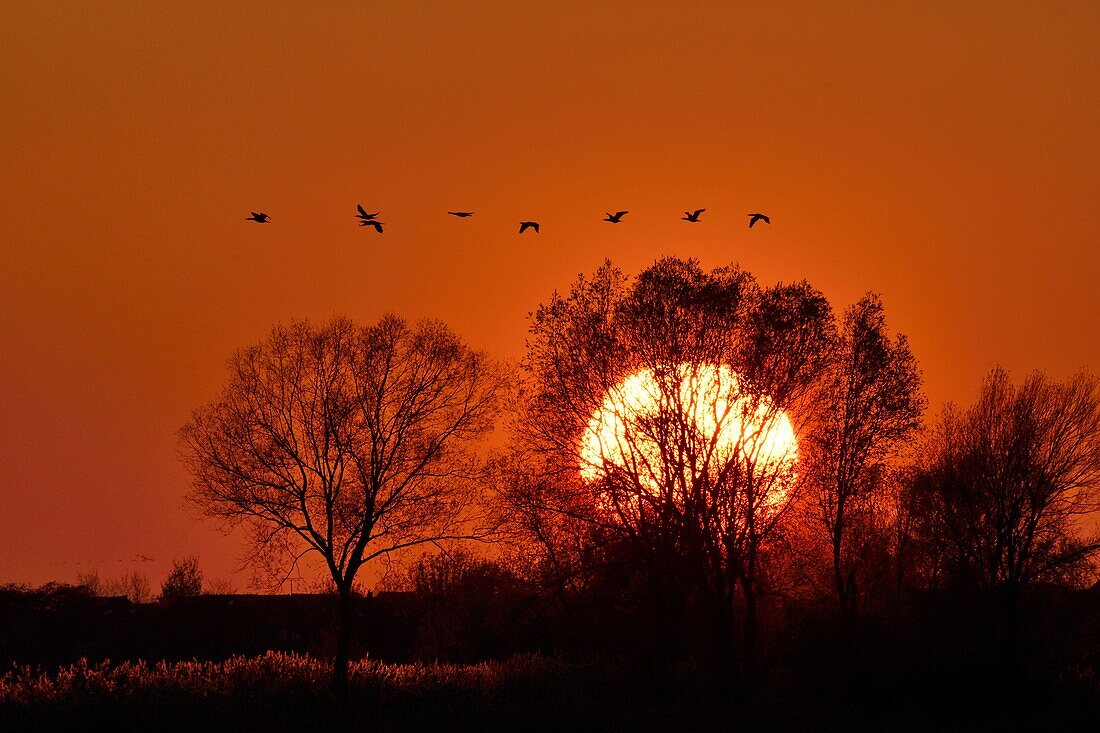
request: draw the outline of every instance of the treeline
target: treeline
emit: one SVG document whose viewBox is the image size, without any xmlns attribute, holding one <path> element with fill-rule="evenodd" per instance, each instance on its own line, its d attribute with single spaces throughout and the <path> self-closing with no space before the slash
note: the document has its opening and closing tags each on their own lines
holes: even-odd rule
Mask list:
<svg viewBox="0 0 1100 733">
<path fill-rule="evenodd" d="M 769 685 L 820 686 L 821 694 L 872 689 L 889 699 L 913 688 L 940 696 L 981 683 L 988 690 L 1094 690 L 1099 677 L 1096 620 L 1097 500 L 1100 487 L 1100 383 L 1087 373 L 1061 381 L 1036 373 L 1015 384 L 1003 370 L 991 371 L 970 407 L 948 406 L 928 425 L 921 373 L 907 339 L 889 329 L 882 299 L 869 293 L 838 315 L 822 293 L 805 281 L 765 286 L 736 265 L 705 271 L 693 260 L 665 258 L 631 279 L 608 262 L 532 312 L 526 356 L 517 370 L 471 349 L 442 323 L 386 317 L 366 327 L 346 318 L 276 327 L 266 339 L 231 356 L 227 384 L 180 430 L 181 452 L 193 478 L 190 502 L 211 518 L 248 531 L 257 568 L 277 582 L 306 554 L 319 558 L 332 581 L 336 608 L 316 624 L 330 629 L 336 694 L 346 698 L 349 662 L 399 625 L 394 619 L 363 622 L 358 573 L 365 566 L 429 550 L 397 585 L 411 625 L 403 643 L 384 652 L 399 658 L 471 661 L 529 651 L 625 660 L 641 679 L 660 680 L 688 664 L 723 689 L 757 693 Z M 485 461 L 481 441 L 501 422 L 507 426 L 507 444 Z"/>
<path fill-rule="evenodd" d="M 230 581 L 223 579 L 210 581 L 205 579 L 196 556 L 189 556 L 174 560 L 167 576 L 160 587 L 159 593 L 155 592 L 146 574 L 132 571 L 117 578 L 103 577 L 97 569 L 78 574 L 75 586 L 92 596 L 105 597 L 124 597 L 134 604 L 148 603 L 158 599 L 170 600 L 177 597 L 198 595 L 204 593 L 222 594 L 235 592 L 235 587 Z M 19 589 L 10 586 L 9 591 Z"/>
<path fill-rule="evenodd" d="M 392 315 L 366 327 L 344 318 L 276 327 L 265 341 L 234 353 L 221 395 L 195 411 L 180 433 L 182 453 L 194 480 L 190 500 L 211 518 L 250 529 L 257 564 L 277 578 L 307 553 L 324 560 L 339 599 L 334 675 L 337 690 L 345 689 L 358 573 L 367 564 L 422 549 L 494 543 L 508 573 L 477 566 L 495 584 L 485 597 L 511 586 L 544 605 L 536 616 L 549 633 L 535 647 L 632 655 L 656 672 L 684 658 L 710 666 L 726 680 L 750 682 L 797 619 L 814 618 L 822 634 L 804 633 L 806 641 L 837 643 L 848 660 L 862 631 L 884 622 L 899 642 L 917 622 L 909 613 L 945 598 L 944 613 L 960 608 L 992 637 L 984 647 L 1005 652 L 996 669 L 1016 670 L 1029 589 L 1044 585 L 1077 590 L 1095 582 L 1098 539 L 1085 535 L 1100 485 L 1100 385 L 1085 373 L 1061 383 L 1035 373 L 1017 385 L 1001 369 L 991 372 L 972 407 L 949 407 L 928 427 L 920 368 L 905 337 L 890 332 L 881 298 L 870 293 L 838 315 L 824 295 L 806 281 L 766 286 L 736 265 L 705 271 L 695 261 L 666 257 L 631 279 L 608 262 L 531 313 L 527 353 L 518 371 L 468 347 L 441 322 L 408 323 Z M 478 458 L 479 441 L 502 419 L 508 426 L 508 444 L 487 463 Z M 439 636 L 476 637 L 454 613 Z M 448 577 L 449 570 L 423 566 L 420 586 Z"/>
<path fill-rule="evenodd" d="M 646 577 L 625 545 L 620 556 L 569 589 L 550 583 L 509 559 L 490 559 L 459 551 L 423 556 L 391 584 L 402 589 L 353 597 L 351 657 L 395 663 L 482 663 L 532 653 L 556 661 L 549 684 L 569 690 L 568 697 L 594 715 L 617 718 L 637 707 L 666 717 L 687 699 L 719 719 L 743 722 L 747 716 L 826 727 L 851 718 L 985 724 L 990 720 L 1049 722 L 1047 710 L 1066 718 L 1097 713 L 1096 661 L 1100 652 L 1100 591 L 1033 584 L 1022 596 L 1013 655 L 1006 655 L 996 623 L 999 601 L 995 593 L 910 588 L 901 598 L 891 597 L 844 625 L 830 594 L 764 593 L 760 609 L 760 647 L 754 677 L 732 681 L 719 675 L 706 608 L 689 596 L 683 603 L 663 659 L 655 657 L 656 629 L 670 620 L 653 614 Z M 339 605 L 334 595 L 203 595 L 134 606 L 124 599 L 90 597 L 84 589 L 56 588 L 0 594 L 3 661 L 51 671 L 79 660 L 148 660 L 151 669 L 156 661 L 219 660 L 280 650 L 328 660 L 335 650 Z M 178 714 L 191 715 L 200 703 L 175 698 L 184 694 L 152 678 L 134 679 L 124 700 L 89 694 L 67 671 L 52 682 L 23 683 L 21 672 L 4 683 L 31 709 L 53 716 L 65 710 L 123 711 L 129 716 L 149 716 L 139 701 L 158 699 Z M 279 669 L 271 669 L 238 704 L 261 718 L 277 708 L 267 696 L 280 694 Z M 367 689 L 355 704 L 364 716 L 395 714 Z M 415 698 L 415 706 L 428 709 L 474 704 L 455 689 L 453 699 Z M 228 697 L 218 705 L 233 706 L 232 693 L 216 675 L 208 681 Z M 308 710 L 323 703 L 302 697 Z M 583 685 L 573 684 L 577 673 L 589 680 Z M 62 696 L 51 704 L 45 689 Z"/>
<path fill-rule="evenodd" d="M 666 258 L 630 281 L 610 263 L 534 312 L 525 366 L 525 392 L 514 422 L 512 451 L 494 465 L 493 483 L 503 519 L 533 575 L 565 595 L 606 581 L 630 590 L 631 604 L 647 624 L 643 636 L 656 661 L 682 653 L 687 637 L 729 677 L 754 677 L 760 636 L 793 633 L 784 623 L 810 615 L 840 651 L 853 648 L 859 630 L 886 623 L 892 636 L 878 640 L 885 646 L 911 639 L 914 651 L 931 642 L 940 626 L 971 629 L 986 650 L 1004 652 L 1004 658 L 973 657 L 1000 670 L 1014 671 L 1029 588 L 1082 589 L 1095 583 L 1100 538 L 1095 527 L 1100 471 L 1100 383 L 1085 373 L 1061 383 L 1035 373 L 1016 386 L 1000 368 L 989 374 L 972 407 L 949 406 L 926 428 L 919 370 L 905 337 L 889 333 L 882 301 L 872 293 L 836 317 L 824 296 L 806 282 L 763 287 L 736 266 L 705 272 L 694 262 Z M 928 635 L 913 637 L 906 626 L 924 627 L 916 613 L 929 612 Z M 951 624 L 937 612 L 962 614 Z"/>
</svg>

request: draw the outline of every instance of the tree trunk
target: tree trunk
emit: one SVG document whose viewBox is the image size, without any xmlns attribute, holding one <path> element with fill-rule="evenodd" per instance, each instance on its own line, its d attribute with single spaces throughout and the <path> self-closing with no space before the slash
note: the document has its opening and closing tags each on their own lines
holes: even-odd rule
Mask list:
<svg viewBox="0 0 1100 733">
<path fill-rule="evenodd" d="M 846 622 L 851 614 L 851 604 L 849 594 L 849 587 L 846 581 L 844 572 L 842 554 L 844 526 L 845 496 L 844 490 L 839 490 L 837 494 L 836 514 L 832 532 L 832 547 L 834 574 L 842 619 Z"/>
<path fill-rule="evenodd" d="M 734 596 L 735 591 L 732 587 L 726 598 L 721 598 L 716 603 L 712 604 L 715 610 L 714 621 L 717 637 L 717 650 L 719 671 L 725 681 L 732 682 L 736 680 L 737 671 L 736 620 Z"/>
<path fill-rule="evenodd" d="M 1021 627 L 1022 621 L 1021 610 L 1021 584 L 1010 579 L 1001 593 L 997 603 L 999 607 L 999 627 L 997 637 L 999 664 L 1010 685 L 1018 685 L 1021 680 Z"/>
<path fill-rule="evenodd" d="M 667 678 L 671 655 L 672 641 L 672 628 L 675 621 L 674 605 L 677 594 L 663 556 L 654 559 L 649 575 L 649 600 L 647 604 L 652 637 L 649 659 L 649 682 L 659 689 Z"/>
<path fill-rule="evenodd" d="M 343 703 L 347 701 L 349 694 L 349 688 L 348 675 L 351 625 L 351 608 L 352 596 L 350 588 L 339 588 L 339 616 L 333 672 L 333 683 L 335 696 L 338 702 Z"/>
<path fill-rule="evenodd" d="M 757 623 L 756 592 L 754 580 L 755 568 L 755 562 L 750 561 L 748 571 L 742 578 L 742 587 L 745 604 L 743 624 L 743 667 L 746 681 L 751 684 L 755 675 L 756 661 L 756 645 Z"/>
</svg>

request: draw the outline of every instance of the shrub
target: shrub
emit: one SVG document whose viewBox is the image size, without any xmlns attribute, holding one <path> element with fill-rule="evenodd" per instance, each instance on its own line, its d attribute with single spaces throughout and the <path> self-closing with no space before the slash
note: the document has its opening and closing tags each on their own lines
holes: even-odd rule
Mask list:
<svg viewBox="0 0 1100 733">
<path fill-rule="evenodd" d="M 181 597 L 196 596 L 202 594 L 203 574 L 198 565 L 197 557 L 191 556 L 174 562 L 172 568 L 162 587 L 161 594 L 162 598 L 168 600 Z"/>
</svg>

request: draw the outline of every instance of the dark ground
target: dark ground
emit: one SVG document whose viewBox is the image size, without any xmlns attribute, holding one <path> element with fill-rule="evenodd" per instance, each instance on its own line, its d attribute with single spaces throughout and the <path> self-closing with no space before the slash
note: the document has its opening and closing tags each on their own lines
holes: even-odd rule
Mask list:
<svg viewBox="0 0 1100 733">
<path fill-rule="evenodd" d="M 357 601 L 356 651 L 369 657 L 353 669 L 350 703 L 340 709 L 332 698 L 326 657 L 331 647 L 332 598 L 321 596 L 206 596 L 135 606 L 122 599 L 93 598 L 61 587 L 31 592 L 13 589 L 0 592 L 0 660 L 8 671 L 0 680 L 0 730 L 168 729 L 243 730 L 335 729 L 395 731 L 456 730 L 1092 730 L 1100 726 L 1100 592 L 1048 589 L 1032 596 L 1012 644 L 979 599 L 927 594 L 897 614 L 865 619 L 845 633 L 834 616 L 813 606 L 773 611 L 763 634 L 758 671 L 720 674 L 689 650 L 706 648 L 698 638 L 679 647 L 686 652 L 655 658 L 644 621 L 594 606 L 559 614 L 535 598 L 497 594 L 447 600 L 394 593 Z"/>
</svg>

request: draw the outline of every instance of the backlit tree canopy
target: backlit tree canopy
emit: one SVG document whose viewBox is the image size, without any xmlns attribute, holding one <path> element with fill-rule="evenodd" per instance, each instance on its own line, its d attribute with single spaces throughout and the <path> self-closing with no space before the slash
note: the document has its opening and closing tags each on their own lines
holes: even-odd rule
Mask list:
<svg viewBox="0 0 1100 733">
<path fill-rule="evenodd" d="M 822 392 L 822 414 L 806 445 L 815 464 L 818 514 L 831 547 L 834 582 L 841 611 L 848 615 L 856 611 L 862 559 L 869 553 L 868 544 L 879 540 L 874 528 L 876 514 L 881 514 L 882 495 L 890 465 L 900 448 L 918 430 L 926 403 L 922 391 L 921 374 L 905 336 L 888 332 L 883 304 L 878 296 L 869 293 L 846 311 L 830 368 Z"/>
<path fill-rule="evenodd" d="M 736 374 L 727 366 L 708 364 L 679 364 L 672 370 L 675 392 L 667 395 L 656 373 L 647 368 L 629 376 L 610 391 L 584 431 L 579 449 L 580 476 L 599 490 L 610 490 L 604 498 L 608 511 L 637 511 L 665 500 L 684 506 L 691 498 L 692 488 L 704 474 L 716 476 L 736 463 L 753 464 L 758 475 L 772 473 L 778 478 L 770 503 L 781 503 L 798 459 L 797 442 L 789 417 L 765 397 L 757 401 L 742 393 Z M 679 440 L 688 460 L 671 464 L 662 448 L 666 439 L 670 414 L 684 418 L 675 420 Z"/>
<path fill-rule="evenodd" d="M 608 262 L 590 278 L 581 277 L 566 297 L 556 294 L 533 314 L 526 369 L 530 378 L 530 403 L 519 425 L 525 443 L 571 491 L 571 512 L 581 512 L 586 494 L 593 519 L 624 532 L 644 546 L 661 547 L 683 558 L 718 606 L 729 609 L 739 584 L 746 602 L 747 636 L 751 636 L 760 546 L 771 534 L 802 482 L 797 462 L 797 434 L 815 417 L 817 393 L 835 338 L 834 316 L 825 296 L 804 282 L 761 287 L 750 274 L 733 265 L 706 272 L 694 261 L 666 257 L 630 281 Z"/>
</svg>

